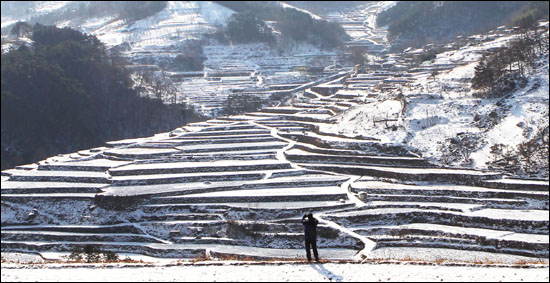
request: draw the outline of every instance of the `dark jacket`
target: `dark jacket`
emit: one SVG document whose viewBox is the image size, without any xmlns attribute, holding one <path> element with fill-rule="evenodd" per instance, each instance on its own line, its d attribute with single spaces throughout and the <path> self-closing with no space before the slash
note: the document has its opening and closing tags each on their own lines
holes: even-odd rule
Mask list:
<svg viewBox="0 0 550 283">
<path fill-rule="evenodd" d="M 304 216 L 302 219 L 302 223 L 304 226 L 305 240 L 310 241 L 316 241 L 316 235 L 317 237 L 316 229 L 318 222 L 318 220 L 312 217 L 311 218 Z"/>
</svg>

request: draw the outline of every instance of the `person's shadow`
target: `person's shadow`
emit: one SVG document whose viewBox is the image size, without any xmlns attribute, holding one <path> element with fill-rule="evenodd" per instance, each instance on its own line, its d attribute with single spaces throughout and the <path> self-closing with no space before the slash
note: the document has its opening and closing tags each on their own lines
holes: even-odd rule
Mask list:
<svg viewBox="0 0 550 283">
<path fill-rule="evenodd" d="M 310 266 L 326 278 L 331 281 L 342 282 L 344 276 L 336 275 L 324 267 L 323 264 L 319 263 L 310 263 Z"/>
</svg>

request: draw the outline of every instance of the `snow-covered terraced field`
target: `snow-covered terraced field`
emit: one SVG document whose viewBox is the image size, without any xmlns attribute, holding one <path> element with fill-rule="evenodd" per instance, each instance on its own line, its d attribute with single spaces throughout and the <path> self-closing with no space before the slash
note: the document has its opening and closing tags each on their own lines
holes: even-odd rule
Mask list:
<svg viewBox="0 0 550 283">
<path fill-rule="evenodd" d="M 379 13 L 395 5 L 396 1 L 386 1 L 382 2 L 369 2 L 338 11 L 334 11 L 324 16 L 326 20 L 339 23 L 350 37 L 352 37 L 352 41 L 347 43 L 348 46 L 361 46 L 372 52 L 380 51 L 385 48 L 386 38 L 386 31 L 383 29 L 376 26 L 376 18 Z"/>
<path fill-rule="evenodd" d="M 254 257 L 259 259 L 280 258 L 303 258 L 301 216 L 311 209 L 320 220 L 319 245 L 321 258 L 359 260 L 397 248 L 410 248 L 445 249 L 544 258 L 548 258 L 548 199 L 547 182 L 505 179 L 502 173 L 436 166 L 399 145 L 384 143 L 375 137 L 349 136 L 321 131 L 322 125 L 334 123 L 334 106 L 340 104 L 342 112 L 369 98 L 369 91 L 357 91 L 352 95 L 342 95 L 341 79 L 297 93 L 287 104 L 244 115 L 221 117 L 204 122 L 189 124 L 170 132 L 146 138 L 110 142 L 104 147 L 50 158 L 33 165 L 2 171 L 2 251 L 33 252 L 69 252 L 88 245 L 117 252 L 136 253 L 159 257 L 195 258 Z M 369 80 L 369 76 L 361 75 L 361 80 Z"/>
</svg>

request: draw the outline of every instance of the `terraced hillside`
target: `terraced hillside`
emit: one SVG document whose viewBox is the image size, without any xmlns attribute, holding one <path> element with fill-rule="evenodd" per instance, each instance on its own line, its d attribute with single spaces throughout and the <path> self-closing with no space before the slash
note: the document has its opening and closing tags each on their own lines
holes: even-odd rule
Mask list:
<svg viewBox="0 0 550 283">
<path fill-rule="evenodd" d="M 33 252 L 70 252 L 86 246 L 117 252 L 146 254 L 151 256 L 190 259 L 198 257 L 221 258 L 245 257 L 291 259 L 304 258 L 301 217 L 307 211 L 313 211 L 320 221 L 318 245 L 321 257 L 327 259 L 361 260 L 396 249 L 405 249 L 413 256 L 421 248 L 434 252 L 455 251 L 549 258 L 548 230 L 548 182 L 509 179 L 503 173 L 439 167 L 411 152 L 408 148 L 384 143 L 375 137 L 345 136 L 321 131 L 320 126 L 334 121 L 336 115 L 369 99 L 369 82 L 376 80 L 377 74 L 343 75 L 332 81 L 311 86 L 304 91 L 296 91 L 287 104 L 244 115 L 222 117 L 188 125 L 153 137 L 109 142 L 105 146 L 49 158 L 43 161 L 2 172 L 1 192 L 2 204 L 1 251 Z M 339 91 L 355 87 L 362 91 L 355 94 Z"/>
</svg>

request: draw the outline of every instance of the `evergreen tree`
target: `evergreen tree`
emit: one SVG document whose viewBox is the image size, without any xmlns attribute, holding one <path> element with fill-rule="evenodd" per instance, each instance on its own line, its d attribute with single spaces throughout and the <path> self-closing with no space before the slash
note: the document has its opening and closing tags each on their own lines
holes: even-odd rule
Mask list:
<svg viewBox="0 0 550 283">
<path fill-rule="evenodd" d="M 495 75 L 492 69 L 488 66 L 486 61 L 486 57 L 484 57 L 478 64 L 475 68 L 475 74 L 473 79 L 472 80 L 472 87 L 476 89 L 479 89 L 492 88 L 493 84 L 495 80 Z"/>
<path fill-rule="evenodd" d="M 230 40 L 235 43 L 264 42 L 270 42 L 274 41 L 271 29 L 261 20 L 252 13 L 250 12 L 245 12 L 243 13 L 236 13 L 231 16 L 228 22 L 227 27 L 227 33 Z"/>
</svg>

